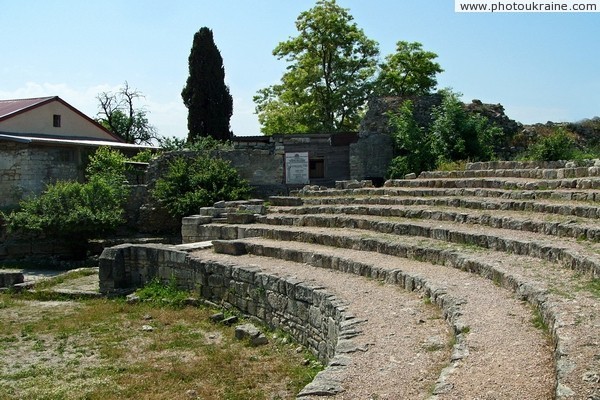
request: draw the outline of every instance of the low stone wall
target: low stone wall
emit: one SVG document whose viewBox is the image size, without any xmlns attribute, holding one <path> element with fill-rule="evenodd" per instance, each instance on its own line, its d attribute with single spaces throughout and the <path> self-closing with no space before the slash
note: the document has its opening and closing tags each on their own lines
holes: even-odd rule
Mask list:
<svg viewBox="0 0 600 400">
<path fill-rule="evenodd" d="M 232 305 L 245 314 L 257 317 L 270 327 L 286 331 L 299 343 L 309 348 L 322 362 L 327 363 L 335 356 L 339 337 L 352 329 L 350 321 L 353 317 L 344 312 L 340 301 L 322 289 L 294 279 L 274 276 L 262 272 L 257 268 L 233 265 L 224 265 L 217 262 L 194 258 L 172 246 L 160 245 L 120 245 L 105 250 L 99 260 L 100 291 L 107 295 L 137 288 L 157 277 L 166 282 L 174 278 L 180 289 L 194 291 L 210 301 Z"/>
</svg>

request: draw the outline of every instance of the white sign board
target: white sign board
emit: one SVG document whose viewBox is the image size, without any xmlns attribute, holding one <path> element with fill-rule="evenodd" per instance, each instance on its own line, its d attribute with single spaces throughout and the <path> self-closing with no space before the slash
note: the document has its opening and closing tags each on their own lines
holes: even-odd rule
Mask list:
<svg viewBox="0 0 600 400">
<path fill-rule="evenodd" d="M 309 184 L 309 159 L 308 152 L 302 152 L 298 153 L 285 153 L 286 175 L 286 184 Z"/>
</svg>

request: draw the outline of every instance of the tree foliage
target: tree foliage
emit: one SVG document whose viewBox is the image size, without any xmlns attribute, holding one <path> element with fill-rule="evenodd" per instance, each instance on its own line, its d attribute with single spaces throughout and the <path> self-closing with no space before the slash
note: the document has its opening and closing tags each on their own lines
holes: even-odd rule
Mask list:
<svg viewBox="0 0 600 400">
<path fill-rule="evenodd" d="M 167 172 L 158 179 L 151 195 L 164 205 L 171 215 L 177 218 L 197 213 L 200 207 L 213 205 L 216 201 L 227 200 L 236 200 L 248 198 L 250 192 L 250 188 L 245 180 L 241 179 L 237 171 L 232 167 L 228 161 L 207 156 L 199 156 L 195 158 L 176 157 L 169 165 Z"/>
<path fill-rule="evenodd" d="M 380 70 L 376 82 L 376 94 L 382 96 L 404 96 L 422 95 L 428 93 L 436 87 L 437 81 L 436 75 L 444 71 L 440 65 L 434 61 L 437 57 L 435 53 L 423 50 L 421 43 L 415 42 L 410 43 L 405 41 L 399 41 L 397 44 L 396 53 L 386 56 L 384 63 L 380 64 Z"/>
<path fill-rule="evenodd" d="M 423 127 L 418 125 L 413 115 L 413 103 L 409 100 L 405 100 L 401 105 L 397 113 L 389 113 L 389 123 L 392 129 L 392 137 L 394 140 L 394 150 L 396 157 L 393 159 L 388 171 L 388 177 L 392 179 L 397 178 L 401 178 L 405 175 L 412 172 L 418 172 L 430 169 L 435 166 L 435 160 L 431 143 L 431 134 Z"/>
<path fill-rule="evenodd" d="M 134 89 L 130 88 L 126 81 L 124 86 L 115 93 L 109 92 L 102 92 L 97 97 L 99 104 L 99 111 L 97 115 L 97 121 L 108 130 L 122 138 L 126 143 L 141 144 L 151 144 L 152 140 L 158 138 L 156 128 L 149 123 L 147 116 L 147 111 L 143 108 L 136 108 L 135 103 L 137 100 L 144 97 L 140 92 Z"/>
<path fill-rule="evenodd" d="M 376 58 L 378 54 L 378 46 L 376 42 L 367 38 L 363 31 L 357 27 L 347 9 L 342 8 L 336 4 L 335 0 L 318 0 L 315 7 L 300 14 L 296 21 L 298 36 L 278 44 L 272 53 L 279 59 L 284 59 L 289 65 L 279 84 L 260 90 L 254 98 L 263 133 L 270 135 L 275 133 L 336 132 L 356 130 L 368 97 L 372 90 L 372 78 L 376 70 Z"/>
<path fill-rule="evenodd" d="M 198 138 L 210 136 L 219 140 L 227 140 L 231 138 L 230 121 L 233 111 L 233 101 L 228 88 L 225 83 L 225 72 L 220 52 L 214 42 L 212 30 L 203 26 L 194 36 L 191 51 L 188 59 L 189 69 L 189 76 L 181 94 L 185 105 L 188 109 L 188 141 L 192 142 Z"/>
<path fill-rule="evenodd" d="M 388 116 L 394 142 L 395 157 L 392 162 L 388 171 L 388 177 L 393 178 L 403 177 L 407 173 L 434 169 L 444 163 L 467 160 L 478 161 L 487 161 L 494 157 L 494 147 L 497 141 L 504 140 L 503 130 L 488 121 L 483 115 L 468 113 L 458 95 L 448 90 L 442 90 L 442 103 L 431 111 L 431 121 L 428 129 L 418 125 L 414 118 L 412 101 L 408 100 L 404 101 L 397 112 Z"/>
</svg>

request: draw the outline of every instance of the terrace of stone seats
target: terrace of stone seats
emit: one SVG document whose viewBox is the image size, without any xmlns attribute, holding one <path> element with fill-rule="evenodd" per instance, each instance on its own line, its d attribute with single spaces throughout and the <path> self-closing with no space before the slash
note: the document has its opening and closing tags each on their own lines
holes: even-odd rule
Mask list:
<svg viewBox="0 0 600 400">
<path fill-rule="evenodd" d="M 300 395 L 305 398 L 319 398 L 324 395 L 340 399 L 370 398 L 493 399 L 600 399 L 600 174 L 595 161 L 578 164 L 563 162 L 541 164 L 506 162 L 468 164 L 463 171 L 424 171 L 417 179 L 388 180 L 383 188 L 375 188 L 364 182 L 339 182 L 339 189 L 307 187 L 288 197 L 270 197 L 267 211 L 244 221 L 226 217 L 214 209 L 201 210 L 201 215 L 185 217 L 182 226 L 182 236 L 186 244 L 214 240 L 214 249 L 192 250 L 189 257 L 260 269 L 261 273 L 297 279 L 334 294 L 362 323 L 351 339 L 357 343 L 353 351 L 345 352 L 343 365 L 334 357 L 322 374 Z M 423 304 L 436 305 L 452 336 L 447 341 L 431 310 L 423 309 Z M 231 205 L 227 213 L 236 215 L 235 205 Z"/>
</svg>

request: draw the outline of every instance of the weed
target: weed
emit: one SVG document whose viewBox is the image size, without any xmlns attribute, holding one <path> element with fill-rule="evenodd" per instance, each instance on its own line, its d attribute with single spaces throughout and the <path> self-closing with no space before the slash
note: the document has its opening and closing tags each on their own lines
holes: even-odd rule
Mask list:
<svg viewBox="0 0 600 400">
<path fill-rule="evenodd" d="M 549 329 L 540 311 L 536 308 L 535 310 L 534 308 L 532 319 L 531 317 L 531 322 L 535 328 L 542 330 L 543 332 L 547 334 L 549 333 Z"/>
<path fill-rule="evenodd" d="M 138 290 L 136 294 L 140 299 L 142 301 L 152 303 L 159 306 L 168 306 L 176 308 L 180 308 L 184 306 L 184 301 L 189 297 L 189 293 L 178 289 L 177 284 L 174 278 L 170 279 L 168 284 L 164 284 L 160 279 L 155 278 L 144 286 L 143 288 Z"/>
</svg>

